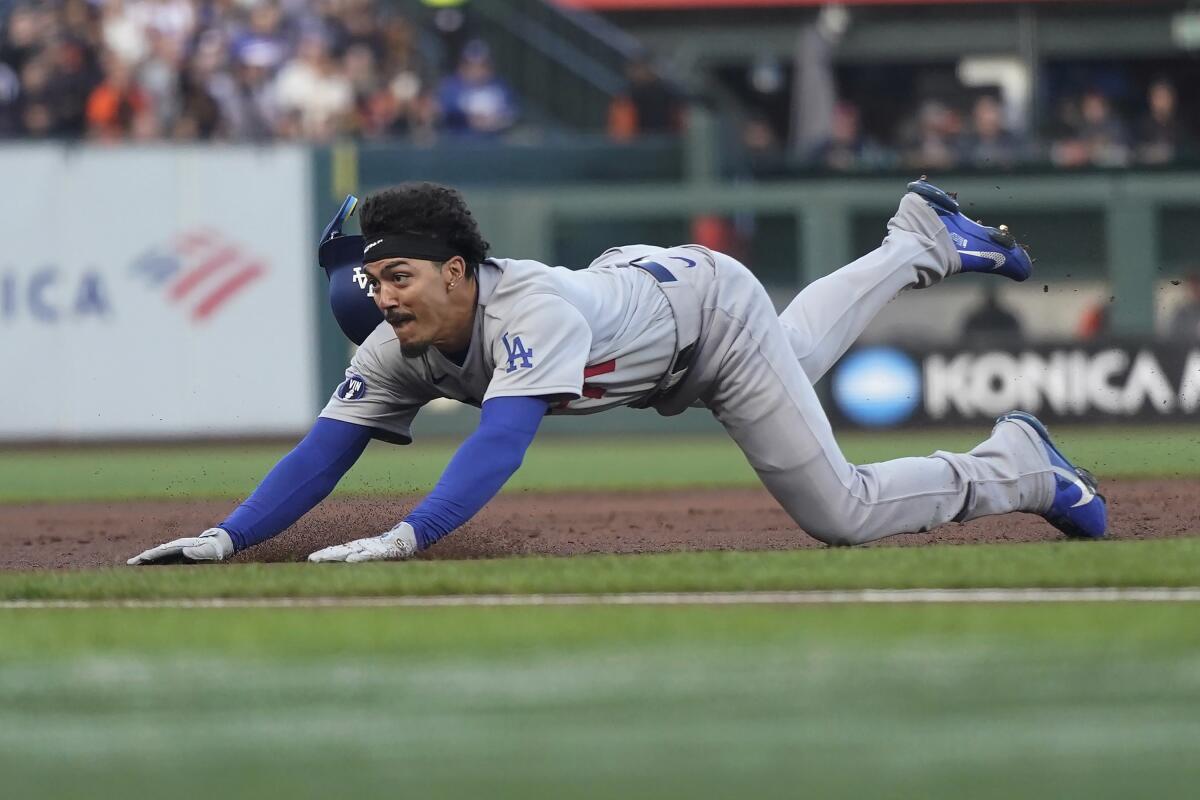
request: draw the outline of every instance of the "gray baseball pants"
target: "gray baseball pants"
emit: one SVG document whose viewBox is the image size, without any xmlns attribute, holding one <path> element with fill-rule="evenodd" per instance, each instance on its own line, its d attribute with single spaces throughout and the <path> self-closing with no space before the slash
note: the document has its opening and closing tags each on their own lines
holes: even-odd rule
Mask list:
<svg viewBox="0 0 1200 800">
<path fill-rule="evenodd" d="M 899 533 L 923 532 L 949 522 L 1014 511 L 1043 512 L 1051 506 L 1054 489 L 1053 474 L 1041 440 L 1023 423 L 1006 422 L 996 425 L 988 439 L 966 454 L 944 452 L 865 465 L 850 464 L 840 450 L 813 386 L 846 351 L 877 313 L 903 289 L 926 287 L 959 269 L 958 256 L 942 223 L 919 196 L 907 194 L 889 224 L 887 238 L 878 249 L 806 287 L 778 317 L 763 287 L 746 267 L 731 257 L 713 252 L 712 280 L 699 279 L 702 326 L 697 358 L 677 397 L 698 399 L 713 412 L 745 454 L 765 486 L 803 530 L 825 543 L 841 545 L 861 544 Z"/>
</svg>

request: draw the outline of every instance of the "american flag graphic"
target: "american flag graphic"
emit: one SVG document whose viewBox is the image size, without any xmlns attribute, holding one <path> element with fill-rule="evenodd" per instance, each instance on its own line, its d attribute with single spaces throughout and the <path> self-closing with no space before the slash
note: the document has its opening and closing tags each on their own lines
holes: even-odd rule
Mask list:
<svg viewBox="0 0 1200 800">
<path fill-rule="evenodd" d="M 152 286 L 164 290 L 168 301 L 184 310 L 195 323 L 202 323 L 209 319 L 242 291 L 266 274 L 267 268 L 263 261 L 211 229 L 200 228 L 185 231 L 176 236 L 169 245 L 144 254 L 135 261 L 132 269 Z"/>
</svg>

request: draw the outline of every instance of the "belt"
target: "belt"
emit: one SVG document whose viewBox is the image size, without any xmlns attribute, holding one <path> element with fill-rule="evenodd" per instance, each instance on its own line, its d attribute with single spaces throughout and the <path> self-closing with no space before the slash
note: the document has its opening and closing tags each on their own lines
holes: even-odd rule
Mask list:
<svg viewBox="0 0 1200 800">
<path fill-rule="evenodd" d="M 685 346 L 678 348 L 669 368 L 651 391 L 644 397 L 630 404 L 634 408 L 647 408 L 657 402 L 682 380 L 692 365 L 696 354 L 698 341 L 698 337 Z M 674 274 L 660 263 L 643 258 L 631 261 L 630 265 L 639 268 L 651 275 L 661 284 L 672 284 L 678 281 Z M 675 309 L 670 292 L 664 292 L 675 315 Z M 676 337 L 678 346 L 680 337 L 679 333 L 678 318 L 676 314 Z"/>
</svg>

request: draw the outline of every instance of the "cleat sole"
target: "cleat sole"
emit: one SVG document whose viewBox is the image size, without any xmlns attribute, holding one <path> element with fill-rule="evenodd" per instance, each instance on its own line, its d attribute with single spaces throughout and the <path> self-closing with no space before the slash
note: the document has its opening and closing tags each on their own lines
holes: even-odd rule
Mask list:
<svg viewBox="0 0 1200 800">
<path fill-rule="evenodd" d="M 1011 249 L 1017 246 L 1017 240 L 1010 231 L 993 228 L 989 228 L 989 238 L 994 242 L 1007 249 Z"/>
<path fill-rule="evenodd" d="M 921 180 L 907 184 L 907 191 L 915 193 L 948 212 L 956 213 L 960 210 L 958 202 L 945 191 L 922 180 Z"/>
</svg>

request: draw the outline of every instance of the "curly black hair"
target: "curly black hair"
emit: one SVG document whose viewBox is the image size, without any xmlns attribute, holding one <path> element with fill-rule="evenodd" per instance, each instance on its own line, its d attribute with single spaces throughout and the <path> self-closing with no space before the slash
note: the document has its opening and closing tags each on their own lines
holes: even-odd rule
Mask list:
<svg viewBox="0 0 1200 800">
<path fill-rule="evenodd" d="M 387 234 L 405 234 L 435 237 L 455 250 L 465 261 L 468 275 L 473 278 L 480 262 L 486 258 L 490 245 L 482 237 L 477 224 L 461 194 L 456 189 L 429 182 L 410 182 L 380 191 L 365 198 L 359 213 L 362 233 L 368 239 Z"/>
</svg>

